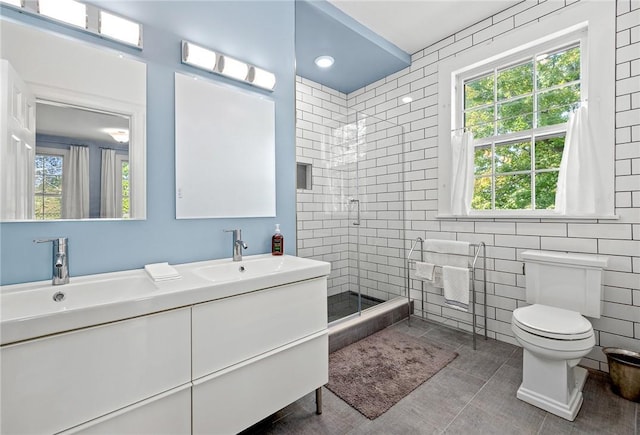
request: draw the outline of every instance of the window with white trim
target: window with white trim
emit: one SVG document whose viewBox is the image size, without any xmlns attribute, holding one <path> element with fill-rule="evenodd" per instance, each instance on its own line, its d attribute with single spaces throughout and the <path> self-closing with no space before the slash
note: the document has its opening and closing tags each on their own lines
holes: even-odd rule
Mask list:
<svg viewBox="0 0 640 435">
<path fill-rule="evenodd" d="M 126 218 L 130 218 L 130 188 L 129 165 L 128 155 L 118 154 L 116 156 L 116 191 L 117 205 L 121 213 L 119 217 Z"/>
<path fill-rule="evenodd" d="M 489 64 L 479 66 L 456 76 L 456 104 L 455 125 L 474 134 L 474 191 L 471 207 L 473 211 L 490 210 L 553 210 L 559 170 L 569 114 L 587 97 L 581 82 L 587 71 L 581 55 L 585 33 L 581 31 L 516 53 Z"/>
<path fill-rule="evenodd" d="M 35 219 L 40 220 L 45 220 L 62 219 L 63 176 L 64 161 L 66 156 L 66 150 L 51 149 L 38 147 L 36 152 L 35 161 L 35 172 L 34 187 Z"/>
</svg>

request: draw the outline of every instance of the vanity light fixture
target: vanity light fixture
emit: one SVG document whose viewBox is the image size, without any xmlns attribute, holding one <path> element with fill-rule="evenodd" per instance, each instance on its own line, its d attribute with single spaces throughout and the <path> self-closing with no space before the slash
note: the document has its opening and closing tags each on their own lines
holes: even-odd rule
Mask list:
<svg viewBox="0 0 640 435">
<path fill-rule="evenodd" d="M 135 46 L 139 46 L 141 42 L 141 25 L 137 23 L 102 10 L 99 10 L 99 19 L 98 32 L 101 34 L 109 37 Z"/>
<path fill-rule="evenodd" d="M 0 3 L 5 3 L 19 8 L 22 7 L 23 7 L 22 2 L 22 0 L 0 0 Z"/>
<path fill-rule="evenodd" d="M 254 85 L 268 90 L 272 90 L 274 88 L 276 80 L 275 74 L 259 68 L 257 67 L 251 67 L 248 74 L 247 79 L 250 82 Z"/>
<path fill-rule="evenodd" d="M 233 78 L 237 80 L 247 80 L 247 76 L 249 71 L 249 66 L 245 63 L 225 55 L 220 55 L 218 62 L 218 71 L 222 74 L 229 77 Z"/>
<path fill-rule="evenodd" d="M 334 63 L 334 58 L 328 55 L 324 55 L 317 57 L 314 62 L 318 67 L 323 68 L 327 68 L 331 67 Z"/>
<path fill-rule="evenodd" d="M 259 87 L 266 90 L 271 91 L 275 88 L 276 78 L 275 74 L 255 66 L 251 65 L 228 56 L 200 46 L 187 41 L 182 41 L 182 50 L 181 57 L 182 63 L 190 65 L 206 71 L 212 73 L 218 74 Z"/>
<path fill-rule="evenodd" d="M 19 8 L 20 12 L 47 19 L 58 24 L 62 23 L 82 30 L 90 34 L 138 48 L 142 50 L 142 24 L 133 21 L 111 13 L 93 5 L 74 0 L 0 0 L 0 4 L 4 4 Z"/>
<path fill-rule="evenodd" d="M 211 72 L 215 70 L 217 59 L 216 53 L 189 42 L 183 40 L 182 45 L 182 62 Z"/>
<path fill-rule="evenodd" d="M 85 4 L 72 0 L 38 0 L 38 12 L 42 15 L 85 29 L 87 28 L 87 8 Z"/>
<path fill-rule="evenodd" d="M 402 103 L 407 104 L 412 102 L 413 100 L 413 98 L 409 96 L 406 96 L 401 99 Z"/>
</svg>

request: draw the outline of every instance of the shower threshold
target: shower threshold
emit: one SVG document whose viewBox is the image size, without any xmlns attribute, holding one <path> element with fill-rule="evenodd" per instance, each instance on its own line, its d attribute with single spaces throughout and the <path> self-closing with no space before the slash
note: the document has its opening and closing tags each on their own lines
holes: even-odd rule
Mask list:
<svg viewBox="0 0 640 435">
<path fill-rule="evenodd" d="M 360 340 L 401 320 L 408 317 L 413 310 L 413 300 L 409 308 L 406 298 L 402 297 L 398 297 L 391 300 L 380 303 L 368 309 L 362 311 L 360 315 L 356 313 L 350 316 L 329 323 L 329 353 L 333 352 L 341 348 Z"/>
</svg>

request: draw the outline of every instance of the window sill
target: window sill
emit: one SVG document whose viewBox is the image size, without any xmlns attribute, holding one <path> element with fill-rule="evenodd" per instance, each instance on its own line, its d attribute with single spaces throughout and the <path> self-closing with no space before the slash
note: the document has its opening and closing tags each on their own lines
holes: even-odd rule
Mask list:
<svg viewBox="0 0 640 435">
<path fill-rule="evenodd" d="M 591 220 L 618 220 L 620 216 L 614 215 L 565 215 L 546 213 L 481 213 L 473 214 L 463 215 L 441 214 L 436 215 L 436 219 L 442 220 L 449 219 L 472 220 L 495 220 L 506 219 L 511 220 L 518 219 L 529 220 L 533 219 L 538 220 Z"/>
</svg>

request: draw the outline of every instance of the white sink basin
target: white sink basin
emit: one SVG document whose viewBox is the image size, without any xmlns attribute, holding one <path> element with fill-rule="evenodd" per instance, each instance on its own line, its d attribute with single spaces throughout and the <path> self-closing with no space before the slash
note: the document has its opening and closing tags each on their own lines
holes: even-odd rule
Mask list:
<svg viewBox="0 0 640 435">
<path fill-rule="evenodd" d="M 46 281 L 5 286 L 0 286 L 0 344 L 7 344 L 55 333 L 72 330 L 177 308 L 328 275 L 330 271 L 330 263 L 290 256 L 272 256 L 267 254 L 246 257 L 241 263 L 225 259 L 185 264 L 174 266 L 183 278 L 162 282 L 155 282 L 141 269 L 70 278 L 71 283 L 55 286 Z"/>
<path fill-rule="evenodd" d="M 21 290 L 7 293 L 2 295 L 2 303 L 0 309 L 2 322 L 14 319 L 33 317 L 71 310 L 112 303 L 124 300 L 136 299 L 142 297 L 149 297 L 156 288 L 146 276 L 127 276 L 116 278 L 110 278 L 92 281 L 84 280 L 56 286 L 39 283 Z"/>
<path fill-rule="evenodd" d="M 194 268 L 194 274 L 214 283 L 221 283 L 258 278 L 264 278 L 275 275 L 282 275 L 294 280 L 305 279 L 303 275 L 296 279 L 296 275 L 306 272 L 309 266 L 309 261 L 299 257 L 283 256 L 262 256 L 258 257 L 250 257 L 242 261 L 236 262 L 231 261 L 227 262 L 219 262 L 209 265 Z"/>
</svg>

